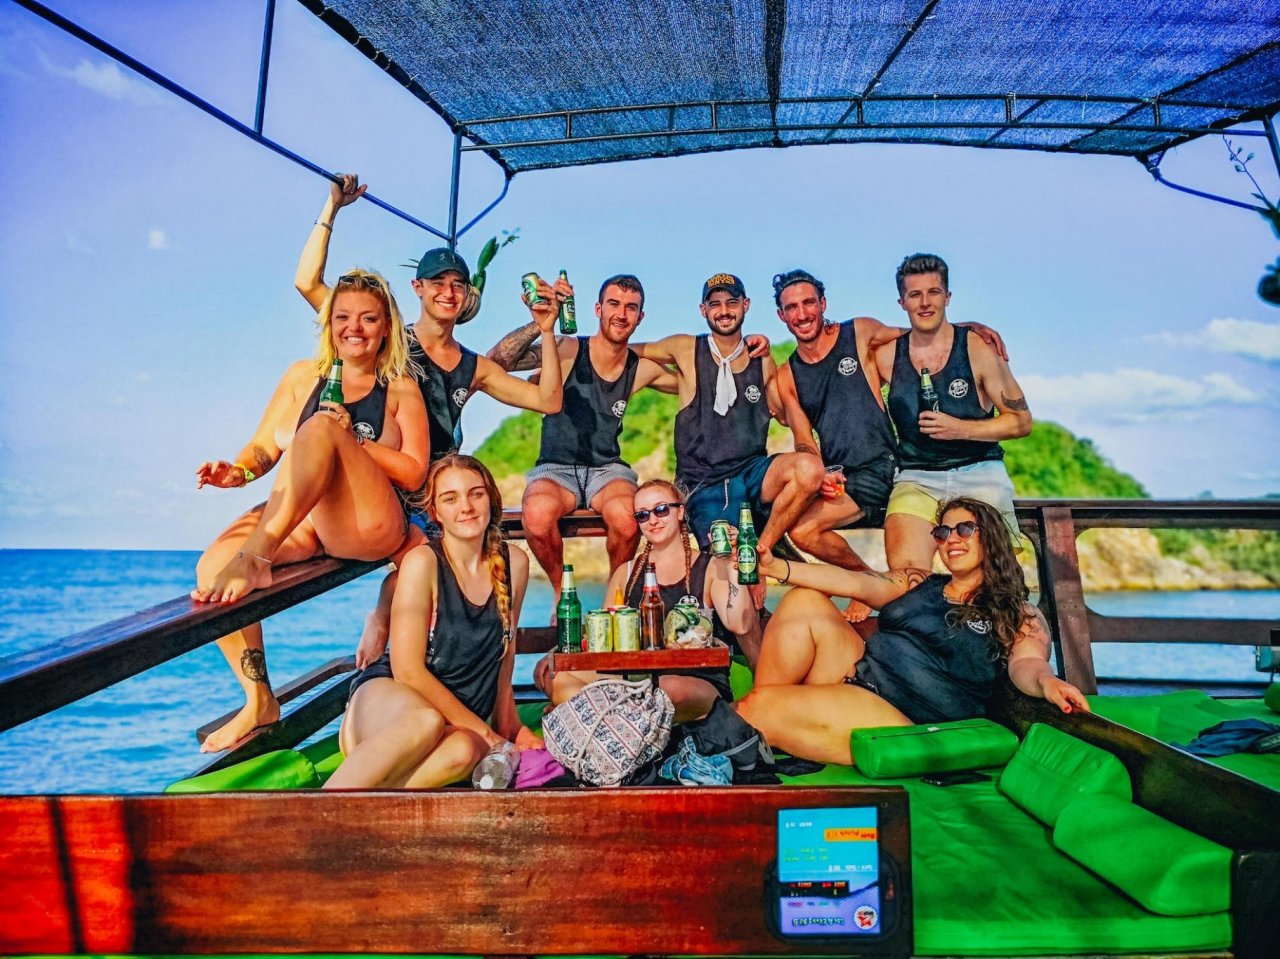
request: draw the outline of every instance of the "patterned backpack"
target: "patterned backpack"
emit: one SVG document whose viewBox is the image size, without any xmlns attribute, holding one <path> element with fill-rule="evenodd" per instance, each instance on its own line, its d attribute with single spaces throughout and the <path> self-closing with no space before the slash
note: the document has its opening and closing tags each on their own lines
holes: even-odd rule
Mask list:
<svg viewBox="0 0 1280 959">
<path fill-rule="evenodd" d="M 648 679 L 636 682 L 607 678 L 590 683 L 543 718 L 543 733 L 546 746 L 553 757 L 582 782 L 599 786 L 620 785 L 640 769 L 660 756 L 668 743 L 673 723 L 674 707 L 668 695 Z"/>
</svg>

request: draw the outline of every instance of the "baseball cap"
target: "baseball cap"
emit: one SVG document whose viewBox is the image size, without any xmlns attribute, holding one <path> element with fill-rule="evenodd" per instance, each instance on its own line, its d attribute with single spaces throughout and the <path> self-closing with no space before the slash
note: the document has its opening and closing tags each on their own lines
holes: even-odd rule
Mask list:
<svg viewBox="0 0 1280 959">
<path fill-rule="evenodd" d="M 725 290 L 735 297 L 745 297 L 745 287 L 739 277 L 729 273 L 717 273 L 706 280 L 703 285 L 701 301 L 705 302 L 708 296 L 717 289 Z"/>
<path fill-rule="evenodd" d="M 455 252 L 446 247 L 438 247 L 425 252 L 417 264 L 416 279 L 434 278 L 448 271 L 458 271 L 468 284 L 471 279 L 469 269 L 464 259 Z"/>
</svg>

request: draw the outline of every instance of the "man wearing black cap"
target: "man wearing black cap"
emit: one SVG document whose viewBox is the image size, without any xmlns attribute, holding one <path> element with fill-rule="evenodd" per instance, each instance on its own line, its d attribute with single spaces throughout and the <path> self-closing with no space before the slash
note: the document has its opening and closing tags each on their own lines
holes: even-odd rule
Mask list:
<svg viewBox="0 0 1280 959">
<path fill-rule="evenodd" d="M 446 246 L 428 250 L 419 261 L 412 287 L 420 302 L 419 318 L 410 328 L 410 354 L 422 370 L 419 383 L 427 409 L 431 460 L 435 460 L 458 449 L 463 441 L 460 420 L 463 404 L 478 390 L 505 404 L 549 414 L 560 410 L 562 387 L 554 348 L 543 353 L 545 376 L 537 383 L 525 381 L 458 343 L 454 336 L 455 326 L 472 318 L 477 310 L 479 293 L 472 287 L 470 271 L 464 259 Z M 295 279 L 296 289 L 318 310 L 330 290 L 322 278 L 333 224 L 338 210 L 359 198 L 366 190 L 355 175 L 342 175 L 342 185 L 331 184 L 329 195 L 304 247 Z M 538 331 L 547 342 L 554 343 L 553 325 L 557 315 L 549 286 L 543 290 L 544 304 L 530 308 Z"/>
<path fill-rule="evenodd" d="M 822 482 L 822 464 L 812 447 L 797 446 L 797 452 L 769 455 L 766 446 L 770 419 L 782 411 L 775 383 L 776 368 L 771 356 L 750 356 L 741 329 L 750 305 L 742 281 L 731 273 L 718 273 L 704 281 L 700 310 L 710 330 L 702 335 L 677 334 L 636 348 L 647 358 L 676 367 L 680 407 L 675 422 L 676 478 L 688 491 L 686 513 L 699 544 L 707 544 L 711 524 L 721 518 L 736 526 L 741 502 L 751 503 L 761 549 L 772 549 L 807 506 Z"/>
</svg>

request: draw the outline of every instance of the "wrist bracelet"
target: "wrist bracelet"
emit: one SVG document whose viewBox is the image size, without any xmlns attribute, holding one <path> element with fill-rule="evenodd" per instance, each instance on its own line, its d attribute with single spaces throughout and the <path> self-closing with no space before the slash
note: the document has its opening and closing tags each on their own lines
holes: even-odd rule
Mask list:
<svg viewBox="0 0 1280 959">
<path fill-rule="evenodd" d="M 238 462 L 233 464 L 233 467 L 240 470 L 244 477 L 245 483 L 247 484 L 253 481 L 258 477 L 246 466 Z"/>
<path fill-rule="evenodd" d="M 321 220 L 316 220 L 314 225 L 322 227 L 331 232 L 332 232 L 332 224 Z"/>
<path fill-rule="evenodd" d="M 791 565 L 788 559 L 782 557 L 784 562 L 787 565 L 786 576 L 777 580 L 780 585 L 784 585 L 789 583 L 791 572 Z"/>
</svg>

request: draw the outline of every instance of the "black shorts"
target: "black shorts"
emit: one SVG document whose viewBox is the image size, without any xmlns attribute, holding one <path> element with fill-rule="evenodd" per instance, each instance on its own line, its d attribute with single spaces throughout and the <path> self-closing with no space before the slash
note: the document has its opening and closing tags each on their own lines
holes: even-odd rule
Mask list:
<svg viewBox="0 0 1280 959">
<path fill-rule="evenodd" d="M 896 459 L 890 452 L 881 459 L 860 467 L 845 467 L 845 492 L 862 509 L 862 515 L 855 521 L 842 527 L 842 529 L 879 528 L 883 526 L 889 497 L 892 490 L 896 471 Z"/>
</svg>

